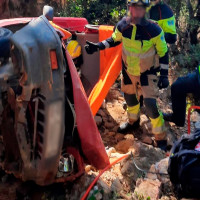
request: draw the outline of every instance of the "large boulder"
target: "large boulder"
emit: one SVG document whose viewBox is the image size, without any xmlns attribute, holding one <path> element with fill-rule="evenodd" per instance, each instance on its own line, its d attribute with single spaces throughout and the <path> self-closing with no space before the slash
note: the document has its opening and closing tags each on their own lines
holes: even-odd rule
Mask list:
<svg viewBox="0 0 200 200">
<path fill-rule="evenodd" d="M 138 179 L 136 184 L 136 188 L 134 192 L 134 194 L 136 199 L 147 199 L 158 200 L 160 198 L 161 194 L 161 185 L 162 185 L 160 181 L 158 180 L 152 181 L 154 180 L 146 179 Z"/>
<path fill-rule="evenodd" d="M 134 140 L 130 139 L 124 139 L 126 140 L 121 140 L 115 147 L 116 150 L 121 153 L 127 153 L 130 147 L 134 144 Z"/>
</svg>

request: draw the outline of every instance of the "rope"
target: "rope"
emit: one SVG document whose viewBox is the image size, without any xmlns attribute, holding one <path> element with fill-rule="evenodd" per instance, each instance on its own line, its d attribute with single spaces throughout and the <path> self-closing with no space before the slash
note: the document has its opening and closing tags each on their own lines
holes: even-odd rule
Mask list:
<svg viewBox="0 0 200 200">
<path fill-rule="evenodd" d="M 170 176 L 166 173 L 152 172 L 147 170 L 141 169 L 136 163 L 134 159 L 134 157 L 131 151 L 131 154 L 134 166 L 136 167 L 136 169 L 142 172 L 143 172 L 144 175 L 149 173 L 152 174 L 164 176 Z"/>
</svg>

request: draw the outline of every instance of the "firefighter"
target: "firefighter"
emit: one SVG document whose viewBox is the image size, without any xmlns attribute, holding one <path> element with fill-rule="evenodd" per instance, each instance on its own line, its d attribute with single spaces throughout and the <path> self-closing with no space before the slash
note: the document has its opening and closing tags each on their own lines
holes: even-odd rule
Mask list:
<svg viewBox="0 0 200 200">
<path fill-rule="evenodd" d="M 82 61 L 80 65 L 80 60 L 82 60 L 81 55 L 82 55 L 81 52 L 81 47 L 79 43 L 78 44 L 77 40 L 70 40 L 67 45 L 67 49 L 69 53 L 75 64 L 76 65 L 80 66 L 82 63 Z"/>
<path fill-rule="evenodd" d="M 81 51 L 81 46 L 76 39 L 76 36 L 74 35 L 72 35 L 72 39 L 67 43 L 67 49 L 76 67 L 78 72 L 79 72 L 79 75 L 81 75 L 81 71 L 80 70 L 81 66 L 83 63 L 83 59 Z"/>
<path fill-rule="evenodd" d="M 165 34 L 165 39 L 168 44 L 173 44 L 175 43 L 177 39 L 176 28 L 176 23 L 174 15 L 172 9 L 165 3 L 161 0 L 151 0 L 151 6 L 149 9 L 149 18 L 152 20 L 156 21 L 163 30 Z"/>
<path fill-rule="evenodd" d="M 139 127 L 140 121 L 140 105 L 139 101 L 140 93 L 140 88 L 144 99 L 144 104 L 151 121 L 152 127 L 152 132 L 155 136 L 155 140 L 157 141 L 157 145 L 162 148 L 166 146 L 167 143 L 166 138 L 166 130 L 162 114 L 158 110 L 156 100 L 158 96 L 158 89 L 167 88 L 169 84 L 168 77 L 168 50 L 163 31 L 157 24 L 145 18 L 146 14 L 146 8 L 150 5 L 150 0 L 128 0 L 128 7 L 130 15 L 123 18 L 117 25 L 114 32 L 110 38 L 98 43 L 94 43 L 87 41 L 85 48 L 88 54 L 92 54 L 97 51 L 116 46 L 122 43 L 122 84 L 121 88 L 124 93 L 124 95 L 127 105 L 127 110 L 129 121 L 119 127 L 118 132 L 125 133 Z M 156 74 L 160 72 L 160 78 Z"/>
<path fill-rule="evenodd" d="M 172 85 L 171 89 L 171 93 L 172 105 L 173 113 L 167 114 L 163 114 L 166 121 L 170 121 L 175 123 L 178 126 L 184 126 L 185 122 L 186 108 L 186 100 L 187 94 L 192 93 L 194 96 L 195 97 L 199 99 L 200 97 L 200 66 L 199 66 L 196 71 L 192 73 L 187 75 L 188 76 L 178 78 Z"/>
</svg>

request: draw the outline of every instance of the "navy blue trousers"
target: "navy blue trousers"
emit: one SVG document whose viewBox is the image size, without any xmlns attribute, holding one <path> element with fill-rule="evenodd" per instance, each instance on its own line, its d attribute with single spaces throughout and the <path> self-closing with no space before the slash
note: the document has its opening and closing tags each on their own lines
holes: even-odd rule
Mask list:
<svg viewBox="0 0 200 200">
<path fill-rule="evenodd" d="M 171 90 L 172 105 L 173 113 L 173 119 L 177 126 L 184 126 L 185 122 L 186 108 L 186 98 L 188 93 L 192 93 L 195 96 L 199 98 L 200 96 L 200 88 L 199 75 L 197 70 L 196 72 L 186 75 L 188 76 L 178 78 L 172 85 Z"/>
</svg>

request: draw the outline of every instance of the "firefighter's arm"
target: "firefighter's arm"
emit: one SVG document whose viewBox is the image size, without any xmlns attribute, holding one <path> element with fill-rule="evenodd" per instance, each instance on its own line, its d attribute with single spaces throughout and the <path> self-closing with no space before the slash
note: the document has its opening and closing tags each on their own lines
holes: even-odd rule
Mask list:
<svg viewBox="0 0 200 200">
<path fill-rule="evenodd" d="M 159 54 L 160 70 L 160 79 L 158 83 L 158 85 L 160 89 L 165 88 L 167 88 L 169 84 L 168 77 L 169 62 L 168 49 L 167 45 L 165 40 L 164 33 L 162 30 L 161 33 L 153 39 L 153 41 L 155 45 L 157 52 L 158 56 Z"/>
<path fill-rule="evenodd" d="M 97 51 L 100 50 L 105 50 L 103 49 L 114 47 L 120 44 L 122 39 L 122 33 L 119 31 L 117 27 L 116 27 L 111 37 L 105 40 L 98 43 L 94 43 L 92 42 L 86 41 L 87 45 L 86 44 L 85 48 L 88 54 L 92 54 Z"/>
<path fill-rule="evenodd" d="M 175 43 L 177 39 L 176 30 L 176 23 L 175 18 L 173 15 L 172 17 L 162 20 L 160 21 L 162 21 L 162 25 L 161 26 L 159 22 L 159 24 L 162 28 L 165 33 L 165 38 L 167 43 L 172 44 L 174 44 Z"/>
</svg>

